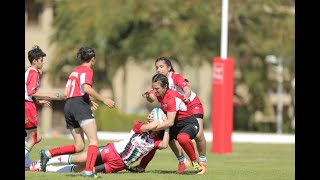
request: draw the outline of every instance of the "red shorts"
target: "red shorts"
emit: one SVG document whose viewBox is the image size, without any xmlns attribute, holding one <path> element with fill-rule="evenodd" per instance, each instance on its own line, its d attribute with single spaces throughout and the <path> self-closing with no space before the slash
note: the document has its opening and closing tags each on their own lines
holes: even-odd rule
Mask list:
<svg viewBox="0 0 320 180">
<path fill-rule="evenodd" d="M 38 114 L 36 106 L 34 102 L 26 101 L 25 102 L 25 129 L 30 129 L 39 127 L 38 126 Z"/>
<path fill-rule="evenodd" d="M 125 164 L 120 156 L 115 149 L 113 143 L 108 143 L 104 149 L 100 152 L 101 154 L 102 162 L 103 162 L 105 167 L 106 173 L 115 173 L 119 171 L 123 170 L 127 168 L 127 165 Z"/>
<path fill-rule="evenodd" d="M 187 105 L 192 109 L 194 115 L 195 114 L 199 114 L 204 115 L 203 105 L 202 104 L 199 98 L 197 96 L 190 102 L 191 103 Z"/>
</svg>

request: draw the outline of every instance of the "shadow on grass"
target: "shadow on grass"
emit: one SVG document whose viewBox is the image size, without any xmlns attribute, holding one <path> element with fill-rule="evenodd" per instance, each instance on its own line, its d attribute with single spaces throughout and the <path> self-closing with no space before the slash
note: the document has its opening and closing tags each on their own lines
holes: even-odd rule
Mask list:
<svg viewBox="0 0 320 180">
<path fill-rule="evenodd" d="M 122 171 L 117 173 L 120 174 L 125 174 L 129 173 L 138 174 L 152 174 L 150 173 L 157 174 L 176 174 L 176 171 L 172 170 L 148 170 L 148 171 L 141 173 L 132 172 L 128 171 Z M 180 175 L 194 175 L 197 173 L 194 171 L 186 171 L 182 174 Z"/>
</svg>

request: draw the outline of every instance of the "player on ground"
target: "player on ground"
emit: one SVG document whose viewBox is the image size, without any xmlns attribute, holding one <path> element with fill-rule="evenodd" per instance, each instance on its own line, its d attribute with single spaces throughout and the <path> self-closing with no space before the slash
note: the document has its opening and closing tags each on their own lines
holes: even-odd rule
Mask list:
<svg viewBox="0 0 320 180">
<path fill-rule="evenodd" d="M 96 173 L 115 173 L 128 168 L 130 164 L 135 162 L 144 156 L 153 149 L 163 149 L 167 148 L 169 140 L 169 129 L 166 129 L 162 138 L 162 140 L 158 135 L 158 131 L 155 131 L 161 122 L 158 120 L 148 123 L 136 122 L 127 137 L 119 142 L 109 143 L 105 146 L 100 147 L 97 155 L 95 164 L 93 170 Z M 46 169 L 47 172 L 82 172 L 85 168 L 85 162 L 88 160 L 86 151 L 81 153 L 73 155 L 71 154 L 62 155 L 53 157 L 48 161 Z M 39 167 L 35 168 L 36 164 L 31 167 L 31 171 L 38 171 Z M 52 164 L 68 164 L 63 166 L 52 166 Z M 162 121 L 165 122 L 168 118 L 164 115 L 163 115 Z"/>
<path fill-rule="evenodd" d="M 65 90 L 66 101 L 64 109 L 66 124 L 72 135 L 76 145 L 68 145 L 46 150 L 44 149 L 40 151 L 41 171 L 46 172 L 46 165 L 50 158 L 58 155 L 67 154 L 71 154 L 83 151 L 85 147 L 84 133 L 87 136 L 89 143 L 86 155 L 87 159 L 84 174 L 85 177 L 94 177 L 93 169 L 98 152 L 98 141 L 96 121 L 91 110 L 97 108 L 97 104 L 90 100 L 90 96 L 104 103 L 107 107 L 112 108 L 116 107 L 114 101 L 99 94 L 92 87 L 93 85 L 92 80 L 94 74 L 92 68 L 96 61 L 96 55 L 94 49 L 87 47 L 81 47 L 77 53 L 77 57 L 80 60 L 81 64 L 72 71 L 67 82 Z"/>
</svg>

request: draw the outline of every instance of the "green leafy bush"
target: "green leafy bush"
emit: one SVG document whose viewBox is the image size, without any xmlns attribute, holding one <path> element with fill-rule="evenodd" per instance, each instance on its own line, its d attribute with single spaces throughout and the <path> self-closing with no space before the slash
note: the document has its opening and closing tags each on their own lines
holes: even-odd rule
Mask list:
<svg viewBox="0 0 320 180">
<path fill-rule="evenodd" d="M 111 109 L 103 105 L 100 105 L 98 109 L 94 111 L 94 115 L 97 123 L 97 127 L 98 131 L 110 131 L 121 132 L 125 132 L 129 131 L 132 127 L 133 123 L 136 121 L 146 122 L 147 120 L 146 119 L 147 115 L 131 114 L 125 114 L 120 112 L 117 108 Z"/>
</svg>

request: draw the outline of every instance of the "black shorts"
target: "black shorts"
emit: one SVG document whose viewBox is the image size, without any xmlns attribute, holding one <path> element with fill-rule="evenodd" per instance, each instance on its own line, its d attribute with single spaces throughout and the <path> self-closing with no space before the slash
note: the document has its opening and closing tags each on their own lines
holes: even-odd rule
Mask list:
<svg viewBox="0 0 320 180">
<path fill-rule="evenodd" d="M 90 106 L 89 99 L 86 99 L 82 97 L 75 97 L 73 98 L 67 99 L 67 100 L 64 107 L 65 118 L 67 126 L 67 129 L 72 129 L 81 127 L 78 121 L 89 119 L 93 119 L 94 118 L 92 110 L 91 111 Z"/>
<path fill-rule="evenodd" d="M 199 124 L 195 116 L 193 115 L 191 116 L 190 116 L 181 120 L 175 121 L 174 125 L 171 127 L 170 128 L 170 141 L 177 138 L 177 135 L 181 133 L 185 133 L 190 135 L 190 138 L 191 140 L 194 139 L 199 131 Z"/>
<path fill-rule="evenodd" d="M 198 118 L 203 119 L 203 114 L 194 114 L 195 118 Z"/>
</svg>

